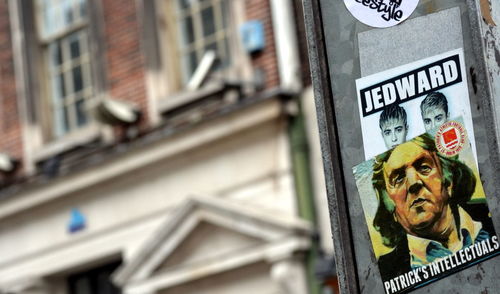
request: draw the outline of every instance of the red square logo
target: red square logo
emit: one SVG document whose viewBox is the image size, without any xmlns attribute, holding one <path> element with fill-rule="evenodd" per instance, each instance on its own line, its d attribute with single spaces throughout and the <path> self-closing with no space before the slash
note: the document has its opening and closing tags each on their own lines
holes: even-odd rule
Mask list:
<svg viewBox="0 0 500 294">
<path fill-rule="evenodd" d="M 446 145 L 453 141 L 457 140 L 458 139 L 457 134 L 455 130 L 456 129 L 451 129 L 443 133 L 443 138 L 444 142 Z"/>
</svg>

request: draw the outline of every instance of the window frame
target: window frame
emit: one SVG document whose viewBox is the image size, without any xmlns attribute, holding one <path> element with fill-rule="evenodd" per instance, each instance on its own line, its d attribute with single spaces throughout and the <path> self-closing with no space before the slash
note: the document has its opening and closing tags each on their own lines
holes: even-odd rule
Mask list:
<svg viewBox="0 0 500 294">
<path fill-rule="evenodd" d="M 58 29 L 58 31 L 48 36 L 44 36 L 43 29 L 44 24 L 43 19 L 44 18 L 40 0 L 34 0 L 35 31 L 37 46 L 41 54 L 40 67 L 40 79 L 43 85 L 42 99 L 46 116 L 42 118 L 46 120 L 44 124 L 44 142 L 52 142 L 60 140 L 65 137 L 68 138 L 72 134 L 88 127 L 92 122 L 92 118 L 88 111 L 88 106 L 91 101 L 97 99 L 93 89 L 92 72 L 93 64 L 90 49 L 91 41 L 89 32 L 90 28 L 90 16 L 88 12 L 92 1 L 86 0 L 87 10 L 87 14 L 85 18 L 78 17 L 76 22 Z M 59 98 L 62 105 L 57 106 L 54 100 L 54 77 L 52 71 L 58 71 L 63 78 L 65 93 Z M 76 62 L 71 58 L 69 38 L 75 34 L 79 35 L 79 44 L 84 44 L 86 51 L 83 55 L 79 46 L 80 54 Z M 51 64 L 51 45 L 60 46 L 61 54 L 61 64 L 55 66 Z M 86 121 L 83 125 L 79 127 L 77 103 L 84 100 L 84 109 L 87 108 L 87 112 L 85 116 Z M 82 86 L 81 91 L 75 91 L 74 86 L 74 70 L 79 63 Z M 63 118 L 56 117 L 55 107 L 62 109 L 63 113 Z M 64 111 L 68 112 L 67 122 L 58 122 L 59 118 L 64 120 Z M 57 130 L 66 124 L 65 130 L 59 135 Z M 73 13 L 76 9 L 73 3 Z M 85 42 L 80 41 L 84 38 L 86 38 Z"/>
<path fill-rule="evenodd" d="M 178 86 L 182 84 L 180 76 L 182 63 L 179 60 L 177 52 L 179 46 L 178 35 L 179 29 L 176 18 L 172 16 L 173 12 L 168 6 L 172 7 L 174 3 L 168 3 L 164 0 L 155 0 L 149 5 L 144 2 L 149 0 L 143 0 L 144 18 L 154 17 L 154 21 L 144 22 L 145 47 L 155 46 L 156 51 L 146 55 L 147 59 L 148 68 L 155 69 L 156 73 L 150 75 L 148 84 L 150 93 L 150 100 L 153 100 L 157 114 L 170 110 L 170 107 L 157 107 L 160 105 L 181 105 L 183 101 L 172 101 L 172 103 L 165 103 L 166 100 L 183 99 L 179 97 L 186 97 L 185 93 L 190 91 L 184 86 Z M 227 6 L 228 22 L 227 28 L 229 37 L 228 40 L 228 53 L 230 56 L 230 64 L 226 68 L 210 74 L 221 81 L 252 81 L 253 73 L 250 57 L 245 51 L 240 41 L 239 28 L 245 21 L 245 1 L 241 0 L 230 0 L 226 2 Z M 213 87 L 214 84 L 206 83 L 198 91 L 202 92 L 207 87 Z M 147 33 L 151 29 L 156 33 L 152 36 Z M 176 45 L 172 49 L 172 40 L 174 40 Z M 249 92 L 253 92 L 250 88 Z"/>
<path fill-rule="evenodd" d="M 13 37 L 14 59 L 16 80 L 19 84 L 17 88 L 17 92 L 23 128 L 24 154 L 24 164 L 27 174 L 36 173 L 36 163 L 101 137 L 105 134 L 109 137 L 109 127 L 103 125 L 94 120 L 82 128 L 71 131 L 60 137 L 56 138 L 52 135 L 52 121 L 50 107 L 50 101 L 51 97 L 45 94 L 49 92 L 48 79 L 43 79 L 46 71 L 45 62 L 37 31 L 38 19 L 35 0 L 25 1 L 9 0 L 9 5 L 11 28 L 11 33 Z M 90 62 L 89 73 L 93 91 L 92 99 L 101 99 L 98 97 L 104 96 L 107 88 L 106 76 L 103 26 L 104 22 L 101 0 L 87 0 L 87 19 L 88 49 L 89 59 L 95 62 Z M 24 38 L 16 38 L 15 35 L 22 35 Z"/>
<path fill-rule="evenodd" d="M 181 84 L 186 84 L 196 69 L 196 65 L 188 65 L 193 67 L 185 71 L 185 58 L 194 53 L 198 64 L 202 59 L 207 46 L 214 44 L 217 46 L 217 54 L 220 62 L 224 61 L 228 62 L 227 66 L 230 66 L 232 62 L 232 53 L 230 49 L 231 39 L 235 37 L 235 33 L 231 26 L 231 11 L 225 15 L 223 11 L 223 5 L 230 5 L 228 0 L 213 0 L 195 1 L 195 4 L 187 7 L 180 7 L 179 0 L 168 2 L 166 9 L 171 12 L 169 16 L 175 25 L 174 31 L 176 31 L 175 41 L 177 41 L 174 56 L 178 57 L 181 65 L 180 74 L 183 80 Z M 203 12 L 211 8 L 213 19 L 213 31 L 207 35 L 204 28 Z M 187 38 L 182 34 L 184 29 L 182 23 L 190 17 L 193 37 L 193 40 L 182 40 Z"/>
</svg>

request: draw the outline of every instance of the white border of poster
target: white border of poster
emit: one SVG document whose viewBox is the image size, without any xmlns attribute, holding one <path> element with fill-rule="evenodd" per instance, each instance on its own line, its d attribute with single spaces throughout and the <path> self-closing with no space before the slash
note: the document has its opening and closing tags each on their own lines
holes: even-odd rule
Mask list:
<svg viewBox="0 0 500 294">
<path fill-rule="evenodd" d="M 406 135 L 407 140 L 426 132 L 420 108 L 422 102 L 429 93 L 436 92 L 442 93 L 446 98 L 448 106 L 448 120 L 462 115 L 476 161 L 477 157 L 467 82 L 463 49 L 459 48 L 454 50 L 368 76 L 356 80 L 356 85 L 364 148 L 365 160 L 369 159 L 392 148 L 386 146 L 379 123 L 381 113 L 390 105 L 400 105 L 406 112 L 408 129 Z"/>
</svg>

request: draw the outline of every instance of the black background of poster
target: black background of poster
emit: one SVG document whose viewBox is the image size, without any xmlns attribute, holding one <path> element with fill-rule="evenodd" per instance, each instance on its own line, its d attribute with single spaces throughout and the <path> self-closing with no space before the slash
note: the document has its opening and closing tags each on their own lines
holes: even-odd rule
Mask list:
<svg viewBox="0 0 500 294">
<path fill-rule="evenodd" d="M 456 64 L 458 68 L 458 77 L 453 81 L 430 89 L 414 95 L 402 100 L 397 91 L 396 92 L 397 101 L 391 104 L 398 105 L 419 97 L 424 96 L 432 92 L 438 91 L 442 89 L 458 83 L 462 82 L 462 74 L 460 66 L 459 55 L 455 55 L 435 62 L 408 72 L 386 80 L 369 87 L 361 89 L 360 91 L 362 99 L 361 99 L 363 115 L 365 117 L 374 113 L 381 111 L 383 111 L 384 107 L 377 109 L 373 109 L 370 111 L 366 111 L 367 106 L 366 101 L 367 99 L 365 95 L 366 92 L 381 86 L 385 84 L 391 83 L 395 81 L 405 77 L 412 76 L 416 78 L 417 72 L 425 71 L 427 76 L 429 76 L 429 68 L 442 64 L 448 61 L 453 60 Z M 415 79 L 415 88 L 417 88 L 417 82 Z"/>
</svg>

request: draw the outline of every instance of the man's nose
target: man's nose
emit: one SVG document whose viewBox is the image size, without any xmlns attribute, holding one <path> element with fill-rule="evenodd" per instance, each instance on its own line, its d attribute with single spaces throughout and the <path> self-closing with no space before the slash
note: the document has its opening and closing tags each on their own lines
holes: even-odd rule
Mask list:
<svg viewBox="0 0 500 294">
<path fill-rule="evenodd" d="M 436 123 L 432 118 L 431 121 L 430 125 L 431 129 L 434 129 L 436 125 Z"/>
<path fill-rule="evenodd" d="M 392 132 L 392 142 L 396 142 L 397 140 L 396 132 Z"/>
<path fill-rule="evenodd" d="M 415 194 L 419 192 L 423 185 L 423 184 L 418 174 L 414 168 L 409 168 L 406 174 L 407 178 L 408 190 L 410 193 Z"/>
</svg>

